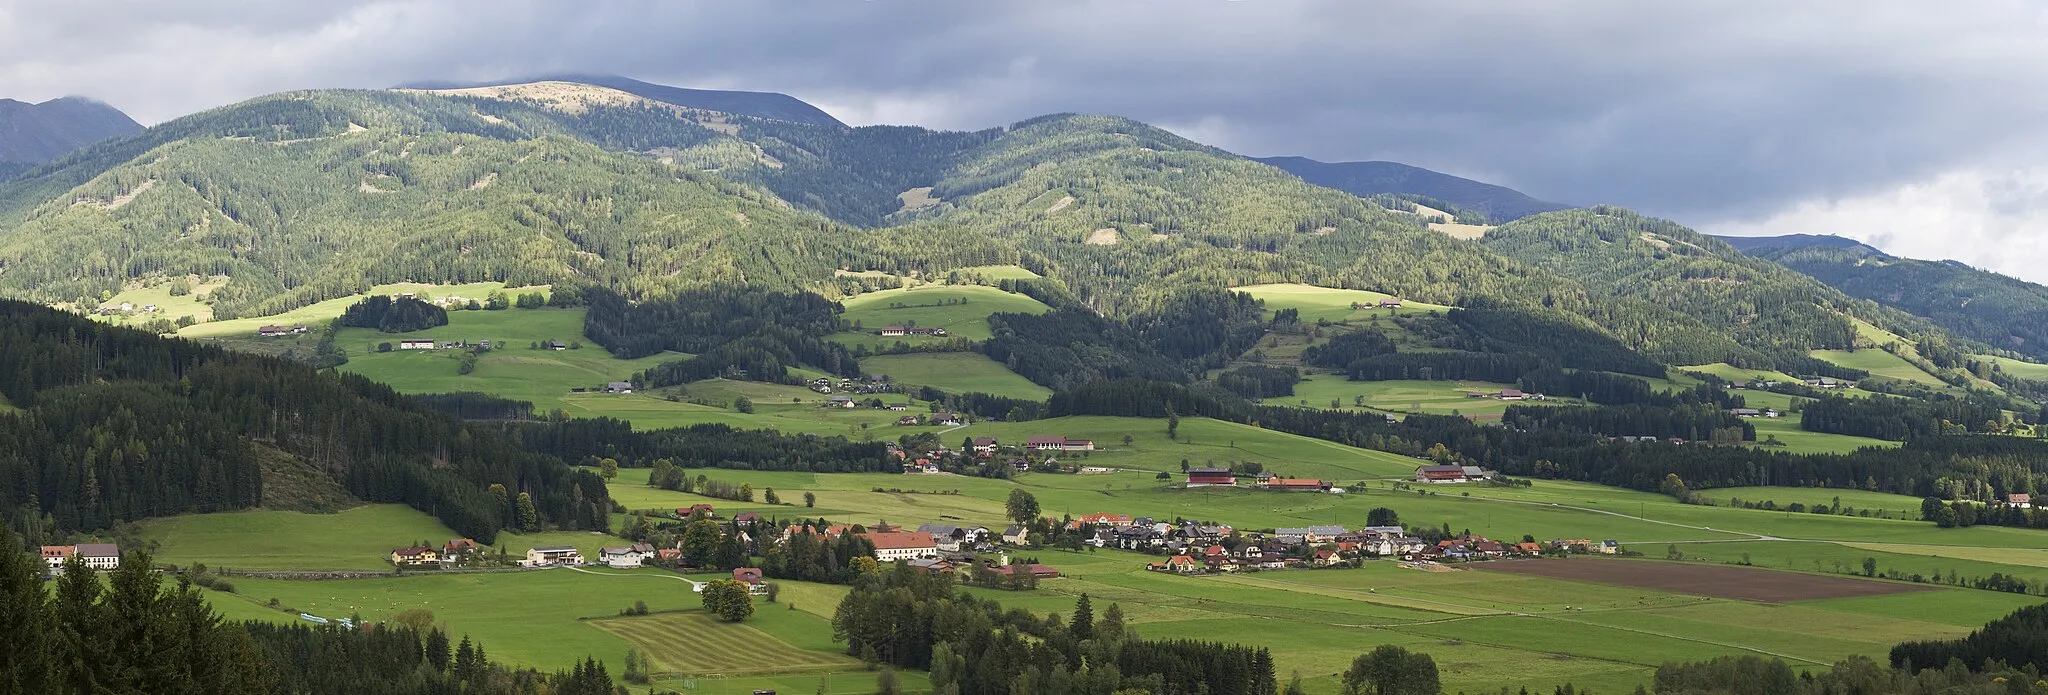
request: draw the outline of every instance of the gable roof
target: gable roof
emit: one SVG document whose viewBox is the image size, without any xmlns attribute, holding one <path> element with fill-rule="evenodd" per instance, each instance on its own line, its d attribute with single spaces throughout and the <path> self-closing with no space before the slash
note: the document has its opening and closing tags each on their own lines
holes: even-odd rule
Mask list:
<svg viewBox="0 0 2048 695">
<path fill-rule="evenodd" d="M 117 544 L 78 544 L 75 551 L 78 556 L 90 558 L 110 558 L 119 556 L 119 550 Z"/>
<path fill-rule="evenodd" d="M 877 550 L 903 550 L 908 549 L 937 548 L 931 533 L 923 532 L 904 532 L 874 533 L 870 532 L 863 536 L 869 539 Z"/>
</svg>

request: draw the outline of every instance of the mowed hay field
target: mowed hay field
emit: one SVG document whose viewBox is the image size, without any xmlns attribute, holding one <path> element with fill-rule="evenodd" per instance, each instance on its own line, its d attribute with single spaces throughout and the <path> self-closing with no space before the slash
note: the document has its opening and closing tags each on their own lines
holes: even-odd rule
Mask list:
<svg viewBox="0 0 2048 695">
<path fill-rule="evenodd" d="M 849 325 L 859 324 L 856 329 L 832 335 L 831 339 L 850 346 L 865 344 L 872 349 L 903 343 L 914 345 L 955 339 L 984 340 L 990 338 L 990 328 L 986 318 L 993 313 L 1044 314 L 1051 308 L 1031 297 L 981 285 L 924 285 L 865 293 L 842 300 L 846 310 L 841 319 Z M 911 336 L 882 337 L 878 332 L 883 326 L 911 326 L 947 329 L 946 337 Z"/>
<path fill-rule="evenodd" d="M 1866 348 L 1853 351 L 1839 350 L 1813 350 L 1810 354 L 1814 357 L 1840 366 L 1869 371 L 1873 376 L 1884 377 L 1938 387 L 1946 386 L 1941 381 L 1898 356 L 1880 349 Z"/>
<path fill-rule="evenodd" d="M 1375 316 L 1394 316 L 1448 310 L 1446 306 L 1406 300 L 1399 309 L 1377 309 L 1378 303 L 1385 299 L 1400 299 L 1392 295 L 1372 291 L 1331 288 L 1291 283 L 1246 286 L 1233 289 L 1250 295 L 1265 302 L 1265 308 L 1274 313 L 1283 309 L 1297 309 L 1303 322 L 1312 324 L 1319 320 L 1359 323 L 1366 321 Z M 1354 308 L 1354 304 L 1369 305 L 1370 309 Z"/>
<path fill-rule="evenodd" d="M 978 353 L 915 353 L 869 357 L 861 360 L 862 372 L 886 375 L 898 383 L 916 386 L 931 386 L 952 393 L 978 392 L 1030 400 L 1043 400 L 1051 395 L 1050 389 L 1034 383 L 1011 371 L 1002 364 Z"/>
<path fill-rule="evenodd" d="M 2027 597 L 1835 577 L 1727 568 L 1793 584 L 1845 582 L 1858 591 L 1872 586 L 1877 594 L 1852 598 L 1862 591 L 1830 592 L 1812 600 L 1758 602 L 1651 588 L 1487 571 L 1480 566 L 1430 573 L 1379 560 L 1358 569 L 1298 570 L 1206 577 L 1185 577 L 1145 571 L 1142 564 L 1156 558 L 1114 551 L 1038 551 L 1038 559 L 1067 573 L 1026 594 L 975 590 L 971 592 L 1038 613 L 1070 613 L 1075 599 L 1087 593 L 1099 613 L 1106 603 L 1117 603 L 1140 634 L 1252 644 L 1271 648 L 1281 680 L 1299 671 L 1311 693 L 1338 693 L 1341 673 L 1354 657 L 1384 643 L 1430 653 L 1442 671 L 1445 692 L 1493 692 L 1501 687 L 1546 690 L 1566 682 L 1598 692 L 1625 692 L 1648 681 L 1657 666 L 1670 661 L 1701 660 L 1724 655 L 1773 655 L 1799 665 L 1824 665 L 1854 654 L 1882 656 L 1897 641 L 1960 636 L 1979 624 L 2028 603 Z M 1595 575 L 1647 565 L 1712 572 L 1723 567 L 1595 558 L 1560 561 Z M 1913 604 L 1955 606 L 1937 618 L 1913 617 Z"/>
<path fill-rule="evenodd" d="M 497 281 L 452 285 L 438 285 L 418 283 L 399 283 L 374 286 L 369 292 L 324 301 L 275 315 L 234 319 L 197 324 L 180 330 L 178 336 L 190 338 L 222 338 L 245 337 L 253 339 L 258 328 L 267 325 L 285 325 L 304 324 L 313 329 L 342 314 L 346 308 L 370 296 L 412 293 L 427 297 L 448 297 L 457 296 L 483 301 L 492 291 L 503 291 L 510 297 L 533 292 L 548 293 L 548 286 L 508 287 Z M 293 338 L 271 338 L 263 342 L 289 341 Z"/>
<path fill-rule="evenodd" d="M 158 543 L 157 562 L 183 566 L 197 561 L 218 568 L 296 570 L 388 570 L 390 551 L 424 540 L 439 544 L 454 537 L 454 533 L 434 518 L 404 505 L 375 503 L 332 514 L 311 514 L 287 511 L 256 510 L 170 517 L 137 522 L 139 537 Z"/>
<path fill-rule="evenodd" d="M 582 337 L 584 309 L 511 309 L 496 311 L 450 311 L 448 325 L 410 333 L 388 334 L 369 329 L 342 329 L 335 343 L 349 353 L 350 361 L 336 369 L 363 375 L 409 393 L 481 392 L 534 403 L 540 413 L 559 408 L 585 417 L 605 414 L 603 397 L 617 399 L 615 394 L 572 394 L 572 388 L 596 388 L 612 381 L 629 380 L 632 375 L 665 361 L 686 358 L 678 353 L 668 353 L 632 360 L 620 360 Z M 471 374 L 458 373 L 463 350 L 400 350 L 395 347 L 403 339 L 476 342 L 486 340 L 507 346 L 480 355 Z M 581 349 L 559 350 L 533 349 L 532 344 L 551 340 L 579 344 Z M 395 346 L 389 353 L 377 351 L 384 342 Z"/>
<path fill-rule="evenodd" d="M 1314 374 L 1295 385 L 1295 395 L 1264 399 L 1264 403 L 1274 405 L 1294 405 L 1328 410 L 1334 402 L 1338 409 L 1352 410 L 1365 409 L 1394 413 L 1459 414 L 1482 418 L 1497 418 L 1511 405 L 1555 405 L 1578 404 L 1576 399 L 1559 398 L 1542 401 L 1505 401 L 1492 397 L 1504 389 L 1515 388 L 1512 384 L 1475 381 L 1350 381 L 1340 374 Z M 1480 398 L 1471 397 L 1473 393 L 1489 394 Z"/>
<path fill-rule="evenodd" d="M 653 674 L 676 675 L 779 673 L 860 668 L 860 662 L 843 654 L 799 649 L 767 633 L 745 624 L 730 624 L 704 612 L 681 612 L 587 621 L 589 625 L 638 646 L 650 661 L 649 669 Z"/>
</svg>

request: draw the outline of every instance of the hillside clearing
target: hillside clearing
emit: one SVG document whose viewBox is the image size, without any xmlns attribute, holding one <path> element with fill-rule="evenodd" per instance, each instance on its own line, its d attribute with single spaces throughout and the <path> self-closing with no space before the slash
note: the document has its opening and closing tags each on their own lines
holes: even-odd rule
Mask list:
<svg viewBox="0 0 2048 695">
<path fill-rule="evenodd" d="M 998 363 L 979 353 L 919 353 L 915 354 L 875 356 L 862 360 L 862 369 L 869 373 L 886 375 L 896 382 L 920 386 L 931 386 L 952 393 L 978 392 L 1001 396 L 1031 400 L 1043 400 L 1051 395 L 1050 389 L 1031 382 Z"/>
</svg>

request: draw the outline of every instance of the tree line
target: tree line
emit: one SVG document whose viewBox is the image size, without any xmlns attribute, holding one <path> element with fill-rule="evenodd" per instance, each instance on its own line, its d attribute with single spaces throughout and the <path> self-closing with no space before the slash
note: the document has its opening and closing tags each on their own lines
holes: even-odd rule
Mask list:
<svg viewBox="0 0 2048 695">
<path fill-rule="evenodd" d="M 482 695 L 615 695 L 613 685 L 602 664 L 588 658 L 568 671 L 551 674 L 494 663 L 466 636 L 455 646 L 441 629 L 389 623 L 367 630 L 335 623 L 319 626 L 223 621 L 189 581 L 165 582 L 149 554 L 131 552 L 104 578 L 77 558 L 69 560 L 50 591 L 44 585 L 42 560 L 22 548 L 21 539 L 0 528 L 0 634 L 7 635 L 7 648 L 0 651 L 0 693 L 28 695 L 92 695 L 100 693 L 186 693 L 194 695 L 437 695 L 460 692 Z"/>
<path fill-rule="evenodd" d="M 899 563 L 859 577 L 833 614 L 834 638 L 846 641 L 848 653 L 872 663 L 929 670 L 935 692 L 943 694 L 1002 692 L 1026 692 L 1050 695 L 1103 695 L 1134 690 L 1161 695 L 1273 695 L 1278 692 L 1271 656 L 1265 649 L 1185 640 L 1144 640 L 1129 632 L 1119 606 L 1111 605 L 1098 619 L 1085 595 L 1078 600 L 1070 620 L 1047 620 L 957 591 L 951 578 Z"/>
<path fill-rule="evenodd" d="M 0 300 L 0 394 L 19 411 L 0 415 L 0 506 L 10 525 L 51 535 L 105 528 L 117 522 L 195 512 L 227 511 L 263 504 L 259 449 L 293 456 L 332 476 L 352 494 L 368 501 L 405 503 L 435 516 L 461 534 L 487 543 L 518 514 L 513 497 L 529 496 L 538 523 L 595 530 L 605 529 L 609 505 L 602 478 L 572 470 L 553 457 L 525 451 L 483 424 L 462 423 L 362 377 L 319 372 L 305 365 L 113 327 L 27 303 Z"/>
</svg>

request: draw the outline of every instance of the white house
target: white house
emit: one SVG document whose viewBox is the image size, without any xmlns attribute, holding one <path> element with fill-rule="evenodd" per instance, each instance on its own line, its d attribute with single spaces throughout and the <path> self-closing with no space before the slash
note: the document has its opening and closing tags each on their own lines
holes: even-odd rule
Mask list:
<svg viewBox="0 0 2048 695">
<path fill-rule="evenodd" d="M 651 545 L 644 543 L 637 543 L 626 547 L 606 547 L 601 549 L 600 556 L 601 563 L 613 568 L 636 568 L 642 566 L 644 561 L 654 556 L 655 552 Z"/>
<path fill-rule="evenodd" d="M 868 533 L 863 536 L 874 544 L 876 560 L 884 562 L 938 557 L 939 550 L 931 533 L 923 532 L 894 532 L 890 533 Z"/>
<path fill-rule="evenodd" d="M 98 570 L 113 570 L 118 568 L 120 563 L 120 554 L 118 546 L 114 544 L 80 544 L 75 547 L 74 553 L 81 558 L 88 567 Z"/>
<path fill-rule="evenodd" d="M 399 342 L 399 348 L 403 350 L 435 349 L 436 345 L 435 341 L 428 339 L 404 339 Z"/>
<path fill-rule="evenodd" d="M 583 565 L 583 559 L 578 549 L 567 546 L 548 546 L 531 548 L 526 553 L 525 565 L 531 567 L 562 565 Z"/>
</svg>

